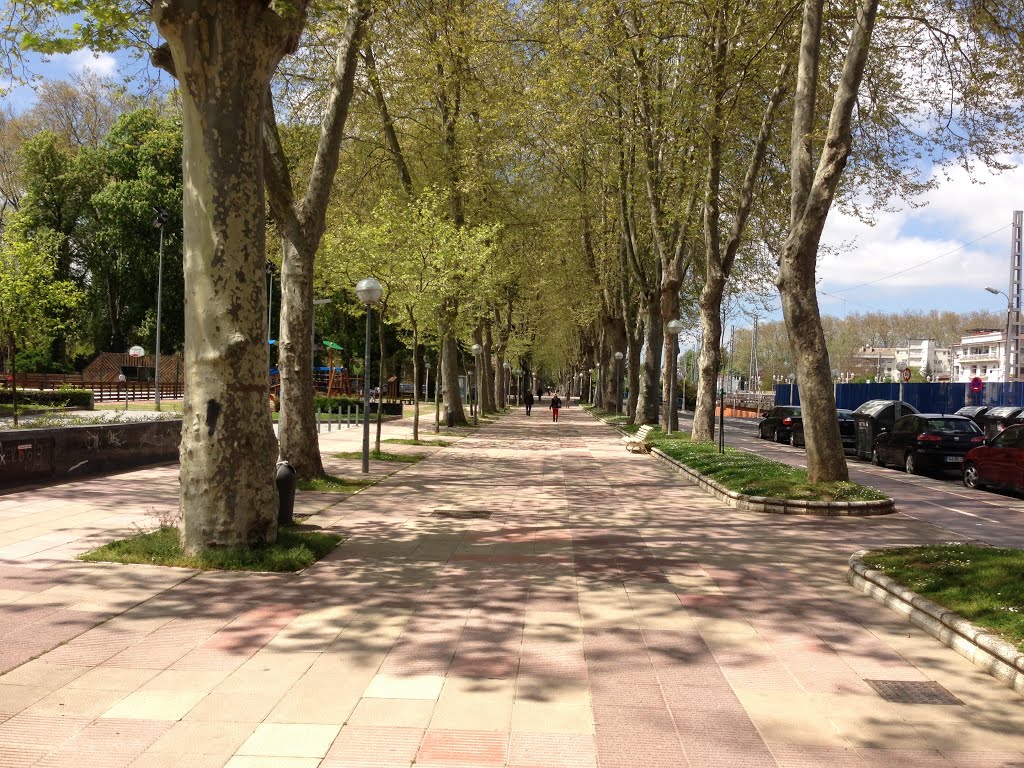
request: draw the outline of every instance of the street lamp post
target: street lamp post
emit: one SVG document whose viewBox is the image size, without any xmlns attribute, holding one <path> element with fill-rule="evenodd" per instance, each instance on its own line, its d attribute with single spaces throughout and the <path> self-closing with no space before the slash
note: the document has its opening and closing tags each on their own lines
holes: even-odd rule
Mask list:
<svg viewBox="0 0 1024 768">
<path fill-rule="evenodd" d="M 838 369 L 832 369 L 832 374 L 834 385 L 834 401 L 838 400 L 837 399 L 837 389 L 839 381 L 840 373 Z"/>
<path fill-rule="evenodd" d="M 162 287 L 162 270 L 164 235 L 164 225 L 168 218 L 167 211 L 159 207 L 153 207 L 157 215 L 153 225 L 159 229 L 158 287 L 157 303 L 154 369 L 155 387 L 155 410 L 161 411 L 160 396 L 160 365 L 161 331 Z"/>
<path fill-rule="evenodd" d="M 616 361 L 615 375 L 616 373 L 616 384 L 615 388 L 616 396 L 616 414 L 622 414 L 622 383 L 621 362 L 624 356 L 622 352 L 617 351 L 613 354 Z"/>
<path fill-rule="evenodd" d="M 793 388 L 796 377 L 796 375 L 792 373 L 788 374 L 789 388 L 789 405 L 793 405 L 793 398 L 794 392 Z"/>
<path fill-rule="evenodd" d="M 481 386 L 481 364 L 480 355 L 482 348 L 481 344 L 474 343 L 471 347 L 475 362 L 476 368 L 476 397 L 471 397 L 471 402 L 475 402 L 476 406 L 474 414 L 474 425 L 478 425 L 479 421 Z"/>
<path fill-rule="evenodd" d="M 1007 315 L 1005 341 L 1005 351 L 1003 365 L 1003 380 L 1004 384 L 1009 382 L 1010 374 L 1010 334 L 1011 322 L 1012 304 L 1006 293 L 1000 290 L 990 287 L 985 287 L 985 290 L 990 293 L 1002 295 L 1007 301 Z"/>
<path fill-rule="evenodd" d="M 666 422 L 666 434 L 672 434 L 676 420 L 676 398 L 675 393 L 677 358 L 678 354 L 678 335 L 683 329 L 683 323 L 676 318 L 667 323 L 666 328 L 672 340 L 672 351 L 670 363 L 669 392 L 669 400 L 667 404 L 665 416 Z"/>
<path fill-rule="evenodd" d="M 505 374 L 506 383 L 504 389 L 504 408 L 508 410 L 510 403 L 511 373 L 511 366 L 510 362 L 506 361 L 502 363 Z"/>
<path fill-rule="evenodd" d="M 430 367 L 430 362 L 425 360 L 424 362 L 426 374 L 425 386 L 424 391 L 423 398 L 426 399 L 429 397 L 429 387 Z"/>
<path fill-rule="evenodd" d="M 382 285 L 375 279 L 371 277 L 359 281 L 355 289 L 358 299 L 365 304 L 367 309 L 365 339 L 364 360 L 363 405 L 363 434 L 362 457 L 362 473 L 369 473 L 369 405 L 370 389 L 369 385 L 372 308 L 380 299 L 382 295 Z"/>
</svg>

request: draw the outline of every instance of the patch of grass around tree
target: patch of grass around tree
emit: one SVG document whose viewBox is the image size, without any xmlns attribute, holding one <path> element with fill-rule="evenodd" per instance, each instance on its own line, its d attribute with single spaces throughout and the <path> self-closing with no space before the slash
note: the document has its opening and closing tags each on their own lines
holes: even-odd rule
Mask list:
<svg viewBox="0 0 1024 768">
<path fill-rule="evenodd" d="M 382 451 L 371 451 L 369 455 L 370 459 L 382 461 L 414 464 L 428 457 L 422 454 L 401 454 Z M 336 458 L 361 460 L 362 456 L 362 451 L 350 451 L 333 454 Z"/>
<path fill-rule="evenodd" d="M 649 435 L 648 442 L 679 462 L 715 480 L 727 489 L 752 496 L 811 501 L 863 501 L 884 500 L 889 497 L 876 489 L 850 482 L 809 483 L 805 469 L 776 462 L 749 452 L 728 448 L 720 455 L 716 444 L 690 442 L 690 433 L 678 432 L 668 435 L 656 428 Z"/>
<path fill-rule="evenodd" d="M 862 559 L 865 563 L 919 594 L 956 613 L 974 624 L 992 630 L 1024 653 L 1024 580 L 1020 577 L 1024 569 L 1024 550 L 976 546 L 958 543 L 948 544 L 898 548 L 870 553 Z"/>
<path fill-rule="evenodd" d="M 208 549 L 195 556 L 186 556 L 182 550 L 179 529 L 175 527 L 162 527 L 155 531 L 143 533 L 113 542 L 79 556 L 80 560 L 91 562 L 109 562 L 183 567 L 204 570 L 229 570 L 275 572 L 294 572 L 307 567 L 334 549 L 342 540 L 341 536 L 289 527 L 280 527 L 277 541 L 272 545 L 242 549 Z"/>
<path fill-rule="evenodd" d="M 377 482 L 380 478 L 347 478 L 330 475 L 298 481 L 297 486 L 298 490 L 305 491 L 333 492 L 342 493 L 354 493 Z"/>
</svg>

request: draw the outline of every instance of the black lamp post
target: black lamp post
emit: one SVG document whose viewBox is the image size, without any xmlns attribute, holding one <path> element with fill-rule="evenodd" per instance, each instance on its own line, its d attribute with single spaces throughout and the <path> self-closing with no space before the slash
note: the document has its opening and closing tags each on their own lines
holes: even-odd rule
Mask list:
<svg viewBox="0 0 1024 768">
<path fill-rule="evenodd" d="M 372 308 L 380 299 L 382 295 L 382 285 L 375 279 L 371 277 L 359 281 L 355 289 L 357 297 L 365 304 L 367 309 L 364 360 L 363 407 L 363 435 L 362 458 L 362 473 L 369 473 L 369 405 L 370 389 L 369 385 Z"/>
</svg>

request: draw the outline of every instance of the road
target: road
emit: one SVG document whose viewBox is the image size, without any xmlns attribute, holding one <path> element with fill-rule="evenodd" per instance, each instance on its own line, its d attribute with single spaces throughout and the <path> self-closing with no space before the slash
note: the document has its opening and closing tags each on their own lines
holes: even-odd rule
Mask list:
<svg viewBox="0 0 1024 768">
<path fill-rule="evenodd" d="M 961 484 L 958 472 L 948 472 L 942 476 L 910 475 L 892 468 L 875 467 L 868 462 L 847 456 L 851 481 L 877 488 L 893 497 L 901 514 L 940 526 L 958 538 L 978 540 L 992 545 L 1024 548 L 1024 500 L 1015 496 L 989 491 L 967 489 Z M 727 446 L 748 450 L 794 466 L 806 466 L 804 450 L 757 438 L 757 420 L 733 418 L 727 418 L 725 433 Z M 681 428 L 689 430 L 689 418 L 681 414 Z"/>
</svg>

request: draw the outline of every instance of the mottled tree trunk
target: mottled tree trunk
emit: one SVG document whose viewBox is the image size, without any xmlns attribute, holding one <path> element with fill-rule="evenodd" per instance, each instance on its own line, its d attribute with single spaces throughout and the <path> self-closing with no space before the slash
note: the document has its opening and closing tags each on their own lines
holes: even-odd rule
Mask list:
<svg viewBox="0 0 1024 768">
<path fill-rule="evenodd" d="M 273 471 L 277 448 L 267 404 L 269 355 L 266 341 L 265 232 L 262 126 L 270 77 L 282 55 L 295 45 L 303 22 L 304 3 L 294 3 L 287 18 L 263 2 L 216 3 L 211 0 L 168 0 L 154 6 L 153 16 L 168 45 L 154 54 L 154 62 L 177 75 L 182 98 L 184 194 L 185 357 L 186 379 L 181 447 L 180 494 L 184 549 L 191 554 L 205 547 L 247 546 L 276 540 L 277 500 Z"/>
<path fill-rule="evenodd" d="M 721 308 L 725 277 L 720 275 L 716 278 L 708 278 L 700 298 L 700 314 L 703 333 L 698 365 L 697 398 L 693 420 L 692 439 L 696 441 L 713 441 L 715 434 L 715 405 L 717 394 L 718 375 L 721 364 L 721 337 L 722 329 Z"/>
<path fill-rule="evenodd" d="M 678 371 L 673 365 L 673 361 L 678 357 L 678 336 L 671 335 L 666 331 L 663 338 L 662 359 L 662 392 L 664 416 L 662 420 L 663 426 L 670 426 L 673 431 L 678 430 L 678 415 L 670 390 L 670 384 L 674 375 L 678 379 Z M 680 306 L 678 291 L 679 287 L 678 283 L 666 280 L 663 276 L 662 289 L 660 293 L 660 319 L 664 329 L 670 321 L 678 318 Z M 680 394 L 678 385 L 675 389 L 676 396 Z M 665 270 L 663 275 L 669 271 Z"/>
<path fill-rule="evenodd" d="M 455 425 L 466 426 L 468 422 L 464 409 L 458 384 L 458 378 L 459 358 L 457 341 L 451 329 L 457 316 L 457 308 L 450 306 L 450 301 L 442 308 L 441 327 L 441 347 L 442 391 L 444 407 L 453 414 Z"/>
<path fill-rule="evenodd" d="M 278 341 L 282 404 L 278 424 L 281 459 L 289 462 L 299 477 L 306 478 L 324 474 L 316 431 L 312 355 L 313 311 L 312 299 L 313 295 L 312 254 L 299 254 L 294 244 L 284 240 L 281 273 L 280 337 Z"/>
<path fill-rule="evenodd" d="M 635 423 L 650 424 L 657 424 L 659 419 L 659 388 L 664 330 L 660 315 L 660 303 L 656 294 L 643 297 L 643 361 L 640 366 L 639 375 L 639 398 L 637 405 Z"/>
</svg>

